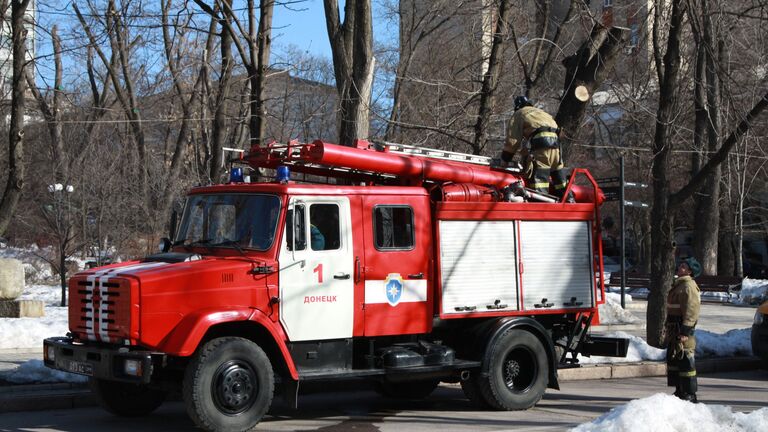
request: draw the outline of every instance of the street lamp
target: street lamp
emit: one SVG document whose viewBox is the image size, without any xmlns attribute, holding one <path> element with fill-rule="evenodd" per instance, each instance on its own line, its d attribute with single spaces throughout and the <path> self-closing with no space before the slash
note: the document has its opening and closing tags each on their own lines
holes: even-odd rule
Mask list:
<svg viewBox="0 0 768 432">
<path fill-rule="evenodd" d="M 61 286 L 61 307 L 66 306 L 66 277 L 67 273 L 66 268 L 66 260 L 67 256 L 66 249 L 69 238 L 70 225 L 69 220 L 70 201 L 69 196 L 74 190 L 73 185 L 64 185 L 60 183 L 57 183 L 48 185 L 47 190 L 53 194 L 54 207 L 56 220 L 54 229 L 58 238 L 59 269 Z M 64 201 L 66 196 L 66 208 L 64 208 Z"/>
</svg>

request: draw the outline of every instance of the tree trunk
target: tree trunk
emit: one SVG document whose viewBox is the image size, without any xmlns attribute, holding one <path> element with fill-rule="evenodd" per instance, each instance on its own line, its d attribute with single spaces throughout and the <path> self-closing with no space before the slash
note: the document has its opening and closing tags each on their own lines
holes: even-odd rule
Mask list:
<svg viewBox="0 0 768 432">
<path fill-rule="evenodd" d="M 664 325 L 666 314 L 666 297 L 673 280 L 674 268 L 674 216 L 670 205 L 669 172 L 669 162 L 673 141 L 671 134 L 675 119 L 679 86 L 680 54 L 680 39 L 685 12 L 686 2 L 673 2 L 666 51 L 663 57 L 663 71 L 659 71 L 661 77 L 658 107 L 653 146 L 652 173 L 653 195 L 653 207 L 651 213 L 651 245 L 652 249 L 650 291 L 648 298 L 647 319 L 647 341 L 651 346 L 661 347 L 664 339 Z"/>
<path fill-rule="evenodd" d="M 9 127 L 9 150 L 7 182 L 3 196 L 0 202 L 0 236 L 5 233 L 18 204 L 23 190 L 25 173 L 23 149 L 25 102 L 26 31 L 24 27 L 24 18 L 29 0 L 13 1 L 11 5 L 11 22 L 13 61 L 12 66 L 13 70 L 12 85 L 11 115 Z"/>
<path fill-rule="evenodd" d="M 253 0 L 249 0 L 250 26 L 251 38 L 250 36 L 251 64 L 256 66 L 251 73 L 251 139 L 250 146 L 261 145 L 265 137 L 267 120 L 266 115 L 265 84 L 271 47 L 271 31 L 274 6 L 274 0 L 260 0 L 260 15 L 257 32 L 253 31 L 256 27 L 254 22 L 255 18 L 253 14 Z"/>
<path fill-rule="evenodd" d="M 561 130 L 561 138 L 563 145 L 563 160 L 567 160 L 569 149 L 567 144 L 573 140 L 579 130 L 589 99 L 602 83 L 607 72 L 613 65 L 621 48 L 625 44 L 629 29 L 617 27 L 606 28 L 597 22 L 593 28 L 589 38 L 584 41 L 576 53 L 562 60 L 566 70 L 564 90 L 560 105 L 555 119 Z M 589 97 L 585 101 L 576 94 L 576 89 L 586 89 Z"/>
<path fill-rule="evenodd" d="M 232 49 L 233 35 L 230 31 L 231 25 L 229 24 L 231 20 L 229 14 L 224 14 L 220 20 L 221 38 L 221 44 L 220 48 L 221 56 L 221 71 L 219 75 L 219 80 L 216 93 L 214 116 L 211 135 L 209 177 L 212 183 L 216 183 L 221 175 L 223 162 L 222 157 L 222 151 L 226 137 L 227 122 L 226 107 L 226 102 L 229 97 L 231 79 L 234 66 L 234 61 L 232 53 Z"/>
<path fill-rule="evenodd" d="M 343 24 L 340 20 L 337 0 L 324 0 L 327 30 L 332 51 L 335 78 L 339 101 L 338 128 L 340 145 L 353 146 L 356 139 L 364 139 L 368 137 L 369 129 L 370 91 L 372 84 L 374 62 L 373 57 L 371 5 L 369 0 L 349 1 L 345 2 L 345 11 Z"/>
<path fill-rule="evenodd" d="M 719 219 L 720 214 L 719 209 L 721 169 L 716 167 L 700 191 L 695 197 L 694 240 L 693 248 L 695 257 L 702 263 L 703 274 L 714 276 L 717 272 L 717 262 Z M 701 4 L 703 19 L 703 37 L 698 38 L 704 42 L 704 47 L 699 47 L 706 50 L 705 60 L 706 66 L 706 93 L 707 99 L 706 108 L 707 118 L 705 122 L 707 129 L 707 150 L 712 153 L 719 149 L 721 136 L 720 105 L 720 89 L 717 69 L 719 65 L 718 52 L 715 42 L 716 37 L 709 11 L 708 0 L 702 0 Z M 697 76 L 698 74 L 698 58 L 697 60 Z"/>
<path fill-rule="evenodd" d="M 734 213 L 730 206 L 720 206 L 720 222 L 718 252 L 718 274 L 722 276 L 737 276 L 735 254 L 736 247 L 735 242 L 736 236 L 734 222 Z"/>
<path fill-rule="evenodd" d="M 472 147 L 473 154 L 479 155 L 486 146 L 491 113 L 493 113 L 495 94 L 502 63 L 502 52 L 508 25 L 508 17 L 510 9 L 510 0 L 500 0 L 498 8 L 498 12 L 491 43 L 490 51 L 487 61 L 488 66 L 483 76 L 477 119 L 474 129 L 474 139 Z"/>
</svg>

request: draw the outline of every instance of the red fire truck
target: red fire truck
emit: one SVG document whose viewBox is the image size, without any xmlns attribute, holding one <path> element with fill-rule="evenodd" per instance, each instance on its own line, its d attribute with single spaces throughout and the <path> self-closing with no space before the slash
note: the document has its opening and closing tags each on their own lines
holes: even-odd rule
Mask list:
<svg viewBox="0 0 768 432">
<path fill-rule="evenodd" d="M 296 407 L 300 385 L 309 381 L 360 378 L 375 380 L 381 393 L 391 397 L 424 398 L 441 382 L 460 382 L 467 397 L 477 405 L 500 410 L 528 409 L 538 402 L 547 388 L 558 388 L 557 367 L 576 366 L 576 354 L 626 355 L 626 340 L 590 336 L 589 329 L 604 298 L 599 215 L 602 194 L 587 170 L 574 169 L 568 189 L 578 202 L 570 203 L 525 188 L 518 170 L 490 168 L 488 158 L 407 146 L 359 141 L 356 149 L 318 141 L 308 144 L 271 145 L 253 148 L 244 160 L 265 172 L 276 171 L 275 181 L 245 182 L 239 177 L 228 183 L 192 189 L 172 241 L 167 240 L 161 252 L 140 260 L 86 270 L 70 278 L 69 335 L 44 341 L 45 364 L 52 368 L 90 376 L 90 385 L 106 409 L 120 416 L 145 415 L 157 408 L 169 393 L 180 391 L 192 420 L 202 429 L 240 431 L 254 427 L 268 410 L 276 393 Z M 291 173 L 316 183 L 290 181 Z"/>
</svg>

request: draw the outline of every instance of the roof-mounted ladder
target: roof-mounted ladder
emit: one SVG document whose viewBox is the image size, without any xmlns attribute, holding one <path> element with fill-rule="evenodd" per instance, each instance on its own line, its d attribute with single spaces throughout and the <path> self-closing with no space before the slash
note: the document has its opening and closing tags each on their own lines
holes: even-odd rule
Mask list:
<svg viewBox="0 0 768 432">
<path fill-rule="evenodd" d="M 491 162 L 490 157 L 464 153 L 429 148 L 383 141 L 374 141 L 373 143 L 377 150 L 382 149 L 386 146 L 389 152 L 393 153 L 426 157 L 437 159 L 469 163 L 480 165 L 489 166 Z"/>
</svg>

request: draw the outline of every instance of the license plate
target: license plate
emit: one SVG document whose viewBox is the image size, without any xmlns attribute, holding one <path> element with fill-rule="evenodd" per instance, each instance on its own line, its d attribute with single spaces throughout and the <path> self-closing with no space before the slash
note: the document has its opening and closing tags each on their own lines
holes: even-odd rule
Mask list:
<svg viewBox="0 0 768 432">
<path fill-rule="evenodd" d="M 83 362 L 68 360 L 65 365 L 66 370 L 70 372 L 89 376 L 93 376 L 93 365 L 89 363 Z"/>
</svg>

